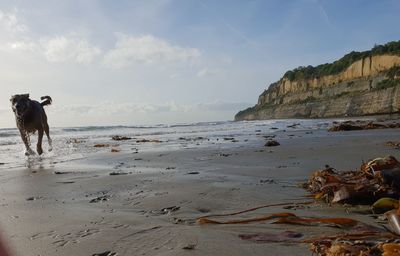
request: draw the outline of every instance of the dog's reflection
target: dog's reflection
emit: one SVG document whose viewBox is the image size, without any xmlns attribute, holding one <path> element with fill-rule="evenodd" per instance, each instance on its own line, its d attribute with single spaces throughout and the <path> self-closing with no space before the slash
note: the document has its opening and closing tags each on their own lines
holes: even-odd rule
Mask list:
<svg viewBox="0 0 400 256">
<path fill-rule="evenodd" d="M 43 158 L 39 157 L 28 157 L 26 161 L 26 166 L 30 171 L 35 172 L 40 171 L 45 169 L 45 164 L 44 166 Z"/>
</svg>

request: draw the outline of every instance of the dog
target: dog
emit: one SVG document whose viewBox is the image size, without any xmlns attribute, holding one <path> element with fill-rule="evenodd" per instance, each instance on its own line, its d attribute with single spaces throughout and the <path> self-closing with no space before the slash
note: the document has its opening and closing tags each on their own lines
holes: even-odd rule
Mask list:
<svg viewBox="0 0 400 256">
<path fill-rule="evenodd" d="M 29 134 L 38 131 L 37 153 L 40 155 L 43 153 L 42 144 L 42 139 L 45 132 L 48 140 L 49 147 L 49 151 L 53 150 L 52 149 L 52 139 L 50 138 L 49 127 L 44 107 L 51 104 L 52 100 L 50 96 L 45 96 L 41 97 L 42 102 L 40 103 L 37 101 L 29 99 L 29 94 L 19 94 L 11 97 L 10 102 L 11 100 L 12 109 L 15 115 L 16 120 L 16 124 L 18 128 L 23 142 L 24 142 L 26 150 L 25 155 L 28 156 L 36 153 L 31 149 L 30 144 L 30 139 Z"/>
</svg>

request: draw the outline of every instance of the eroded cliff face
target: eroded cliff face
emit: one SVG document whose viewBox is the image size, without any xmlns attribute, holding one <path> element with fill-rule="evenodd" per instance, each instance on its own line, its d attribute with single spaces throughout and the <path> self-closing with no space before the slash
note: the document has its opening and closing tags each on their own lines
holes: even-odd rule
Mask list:
<svg viewBox="0 0 400 256">
<path fill-rule="evenodd" d="M 340 73 L 333 75 L 323 76 L 319 78 L 298 80 L 291 81 L 285 77 L 273 84 L 259 96 L 257 105 L 252 108 L 240 112 L 235 116 L 235 120 L 249 120 L 279 118 L 318 118 L 348 116 L 360 116 L 365 115 L 394 113 L 400 111 L 400 90 L 398 85 L 387 88 L 379 88 L 382 81 L 388 78 L 387 71 L 394 67 L 400 67 L 400 56 L 396 55 L 376 55 L 361 59 L 351 64 L 347 69 Z"/>
</svg>

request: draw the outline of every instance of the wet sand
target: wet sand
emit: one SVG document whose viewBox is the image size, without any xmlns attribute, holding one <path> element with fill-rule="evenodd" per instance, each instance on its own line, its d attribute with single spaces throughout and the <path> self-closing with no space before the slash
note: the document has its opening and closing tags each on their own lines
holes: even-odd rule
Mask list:
<svg viewBox="0 0 400 256">
<path fill-rule="evenodd" d="M 279 132 L 275 139 L 282 145 L 275 147 L 264 147 L 266 140 L 259 135 L 259 142 L 230 149 L 214 147 L 196 148 L 195 141 L 190 149 L 143 152 L 125 149 L 118 153 L 100 152 L 80 160 L 58 163 L 37 163 L 29 167 L 3 169 L 0 175 L 0 225 L 2 235 L 9 245 L 13 255 L 136 255 L 310 255 L 309 244 L 267 243 L 256 243 L 240 239 L 239 234 L 272 233 L 288 230 L 300 232 L 307 236 L 339 232 L 336 228 L 280 225 L 266 222 L 237 225 L 198 225 L 194 220 L 202 215 L 235 212 L 266 204 L 310 201 L 304 197 L 307 193 L 296 185 L 306 180 L 311 173 L 327 164 L 340 170 L 358 169 L 362 161 L 390 154 L 400 159 L 400 150 L 386 146 L 385 142 L 398 140 L 399 129 L 352 131 L 331 133 L 324 131 L 301 131 Z M 300 216 L 349 217 L 377 226 L 378 222 L 367 213 L 365 207 L 328 206 L 318 202 L 304 207 L 289 209 L 281 207 L 270 207 L 246 214 L 242 217 L 251 217 L 280 212 L 291 212 Z"/>
</svg>

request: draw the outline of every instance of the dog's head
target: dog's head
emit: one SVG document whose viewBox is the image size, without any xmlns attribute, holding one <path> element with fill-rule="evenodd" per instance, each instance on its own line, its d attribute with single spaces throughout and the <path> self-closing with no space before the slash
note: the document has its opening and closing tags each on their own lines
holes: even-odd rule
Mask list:
<svg viewBox="0 0 400 256">
<path fill-rule="evenodd" d="M 16 116 L 22 116 L 28 111 L 30 107 L 30 103 L 29 94 L 18 94 L 20 95 L 16 95 L 12 96 L 10 100 L 12 105 L 12 109 Z"/>
</svg>

